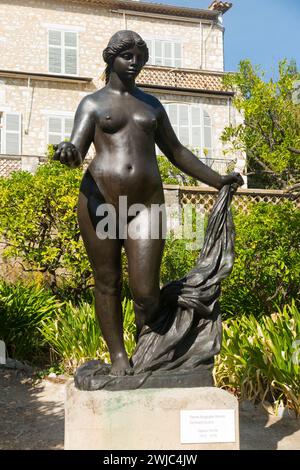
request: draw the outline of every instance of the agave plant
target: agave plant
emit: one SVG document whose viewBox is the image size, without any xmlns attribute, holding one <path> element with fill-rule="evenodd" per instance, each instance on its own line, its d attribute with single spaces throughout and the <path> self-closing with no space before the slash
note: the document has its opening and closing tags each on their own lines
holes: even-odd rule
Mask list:
<svg viewBox="0 0 300 470">
<path fill-rule="evenodd" d="M 136 331 L 134 311 L 133 308 L 133 300 L 126 298 L 124 298 L 122 303 L 123 317 L 123 328 L 125 345 L 126 351 L 129 357 L 132 355 L 136 345 L 135 338 Z"/>
<path fill-rule="evenodd" d="M 253 316 L 230 319 L 224 322 L 223 344 L 221 354 L 217 357 L 215 371 L 215 379 L 218 386 L 230 389 L 237 390 L 241 398 L 264 401 L 266 398 L 273 401 L 275 408 L 282 402 L 294 410 L 298 416 L 300 412 L 300 313 L 293 301 L 290 306 L 286 306 L 271 316 L 263 316 L 258 320 Z"/>
<path fill-rule="evenodd" d="M 95 319 L 94 306 L 82 301 L 78 306 L 73 306 L 70 300 L 58 309 L 54 317 L 46 319 L 41 323 L 40 331 L 52 349 L 58 357 L 59 360 L 63 360 L 65 366 L 67 370 L 72 371 L 79 365 L 86 360 L 99 358 L 104 361 L 108 359 L 108 353 L 98 325 Z"/>
<path fill-rule="evenodd" d="M 60 305 L 55 297 L 46 289 L 32 285 L 27 286 L 20 283 L 12 284 L 1 281 L 0 286 L 0 338 L 5 341 L 10 356 L 19 359 L 33 360 L 38 356 L 45 345 L 45 341 L 39 330 L 42 321 L 49 319 Z"/>
<path fill-rule="evenodd" d="M 95 317 L 95 309 L 93 304 L 82 302 L 76 307 L 69 301 L 60 308 L 54 317 L 45 319 L 41 324 L 40 330 L 46 340 L 54 352 L 58 356 L 58 360 L 62 360 L 66 369 L 72 372 L 81 364 L 86 361 L 93 359 L 99 359 L 105 362 L 109 362 L 109 355 L 107 347 Z M 127 353 L 131 355 L 135 346 L 134 336 L 135 332 L 133 305 L 131 300 L 124 298 L 122 305 L 124 314 L 123 325 L 124 323 L 124 336 Z"/>
</svg>

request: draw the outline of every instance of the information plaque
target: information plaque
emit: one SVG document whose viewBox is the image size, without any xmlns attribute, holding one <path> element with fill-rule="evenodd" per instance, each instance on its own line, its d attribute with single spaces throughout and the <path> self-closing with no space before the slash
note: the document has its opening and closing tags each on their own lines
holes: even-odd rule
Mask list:
<svg viewBox="0 0 300 470">
<path fill-rule="evenodd" d="M 235 433 L 235 411 L 232 409 L 212 409 L 208 410 L 180 410 L 180 438 L 182 444 L 209 443 L 218 443 L 235 442 L 236 438 Z"/>
</svg>

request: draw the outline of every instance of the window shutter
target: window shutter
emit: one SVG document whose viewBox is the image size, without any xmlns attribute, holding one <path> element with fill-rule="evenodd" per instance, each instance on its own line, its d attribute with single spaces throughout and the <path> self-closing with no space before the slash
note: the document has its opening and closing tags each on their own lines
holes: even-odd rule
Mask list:
<svg viewBox="0 0 300 470">
<path fill-rule="evenodd" d="M 61 73 L 62 71 L 61 65 L 62 63 L 62 52 L 60 48 L 55 48 L 49 47 L 49 72 L 54 73 Z"/>
<path fill-rule="evenodd" d="M 154 65 L 161 65 L 171 67 L 181 67 L 181 42 L 165 40 L 155 39 L 157 40 L 146 40 L 149 52 L 149 64 L 151 63 Z"/>
<path fill-rule="evenodd" d="M 183 145 L 191 147 L 195 154 L 202 158 L 206 157 L 210 159 L 213 157 L 212 140 L 212 125 L 211 118 L 208 112 L 202 109 L 201 105 L 197 104 L 193 105 L 180 103 L 164 103 L 164 106 L 169 117 L 170 122 L 178 138 Z M 205 149 L 207 150 L 206 154 L 202 151 Z"/>
<path fill-rule="evenodd" d="M 145 40 L 146 43 L 148 48 L 149 56 L 148 63 L 149 65 L 153 64 L 153 56 L 152 45 L 152 41 L 150 40 Z"/>
<path fill-rule="evenodd" d="M 48 143 L 54 145 L 60 143 L 62 140 L 62 119 L 58 117 L 49 117 L 48 122 Z"/>
<path fill-rule="evenodd" d="M 73 75 L 77 74 L 77 33 L 71 32 L 65 32 L 64 36 L 65 56 L 65 73 L 68 74 L 73 74 Z"/>
<path fill-rule="evenodd" d="M 49 59 L 49 72 L 54 73 L 62 73 L 62 35 L 60 31 L 49 30 L 49 54 L 48 52 Z"/>
<path fill-rule="evenodd" d="M 53 30 L 49 30 L 49 45 L 52 46 L 62 46 L 62 42 L 61 44 L 62 39 L 61 35 L 61 31 Z"/>
<path fill-rule="evenodd" d="M 71 47 L 76 48 L 77 46 L 77 33 L 73 32 L 65 32 L 65 47 Z"/>
<path fill-rule="evenodd" d="M 165 105 L 166 111 L 167 113 L 172 126 L 178 138 L 179 138 L 178 119 L 178 105 L 176 104 L 167 104 Z"/>
<path fill-rule="evenodd" d="M 17 155 L 21 153 L 21 115 L 18 113 L 7 113 L 5 116 L 5 153 L 14 155 L 15 154 Z"/>
<path fill-rule="evenodd" d="M 162 41 L 158 40 L 155 40 L 155 58 L 154 60 L 156 65 L 163 65 L 163 54 L 162 45 Z"/>
<path fill-rule="evenodd" d="M 58 74 L 63 73 L 73 75 L 77 74 L 78 65 L 77 60 L 78 38 L 76 32 L 67 32 L 56 30 L 49 30 L 48 37 L 49 50 L 48 54 L 49 58 L 49 72 Z"/>
<path fill-rule="evenodd" d="M 61 122 L 61 118 L 57 117 L 50 117 L 49 120 L 49 132 L 52 133 L 57 133 L 61 134 L 62 130 Z"/>
<path fill-rule="evenodd" d="M 193 147 L 194 151 L 197 151 L 197 154 L 200 153 L 201 145 L 201 110 L 200 106 L 191 106 L 191 146 Z"/>
<path fill-rule="evenodd" d="M 50 116 L 48 119 L 48 144 L 57 144 L 67 139 L 69 139 L 72 131 L 73 123 L 73 118 L 62 116 Z"/>
<path fill-rule="evenodd" d="M 163 45 L 163 49 L 164 65 L 167 66 L 171 66 L 173 65 L 172 56 L 172 43 L 170 42 L 164 41 Z"/>
<path fill-rule="evenodd" d="M 212 159 L 212 129 L 211 120 L 210 116 L 207 111 L 203 110 L 203 124 L 204 142 L 204 146 L 208 151 L 207 157 Z"/>
<path fill-rule="evenodd" d="M 73 119 L 71 118 L 65 118 L 65 127 L 64 134 L 65 138 L 70 138 L 73 126 Z"/>
<path fill-rule="evenodd" d="M 68 74 L 76 75 L 77 73 L 77 53 L 76 49 L 65 48 L 65 73 Z"/>
<path fill-rule="evenodd" d="M 188 145 L 190 144 L 189 133 L 189 106 L 187 105 L 180 104 L 179 107 L 179 139 L 182 143 L 184 145 Z"/>
<path fill-rule="evenodd" d="M 181 53 L 181 43 L 174 43 L 174 66 L 176 67 L 180 67 L 182 66 Z"/>
</svg>

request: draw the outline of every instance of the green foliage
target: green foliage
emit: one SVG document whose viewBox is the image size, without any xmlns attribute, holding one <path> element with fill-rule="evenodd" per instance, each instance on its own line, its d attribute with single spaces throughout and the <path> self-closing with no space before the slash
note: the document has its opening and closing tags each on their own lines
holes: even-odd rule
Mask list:
<svg viewBox="0 0 300 470">
<path fill-rule="evenodd" d="M 181 171 L 176 167 L 164 156 L 158 156 L 157 158 L 159 169 L 163 183 L 166 184 L 180 185 L 191 186 L 195 186 L 199 185 L 199 181 L 194 178 L 190 177 Z"/>
<path fill-rule="evenodd" d="M 57 376 L 61 375 L 65 373 L 65 369 L 63 363 L 52 363 L 52 365 L 42 369 L 37 370 L 35 373 L 35 377 L 37 380 L 41 380 L 48 376 L 50 374 L 56 374 Z"/>
<path fill-rule="evenodd" d="M 63 362 L 66 370 L 74 370 L 79 365 L 85 361 L 95 359 L 108 360 L 108 351 L 100 332 L 98 324 L 95 319 L 94 306 L 83 302 L 76 307 L 69 301 L 60 308 L 53 317 L 47 318 L 41 323 L 40 332 L 51 348 L 57 356 L 55 360 Z"/>
<path fill-rule="evenodd" d="M 34 362 L 40 358 L 46 350 L 44 340 L 38 329 L 42 321 L 50 318 L 59 305 L 56 299 L 45 289 L 34 286 L 25 286 L 19 283 L 13 285 L 5 282 L 1 281 L 0 286 L 0 338 L 5 341 L 9 356 L 13 358 L 30 360 Z"/>
<path fill-rule="evenodd" d="M 272 80 L 264 81 L 264 74 L 259 67 L 254 67 L 249 60 L 240 61 L 239 70 L 236 74 L 228 74 L 225 78 L 225 85 L 237 92 L 234 99 L 234 106 L 244 114 L 244 123 L 235 126 L 231 125 L 224 130 L 222 137 L 223 142 L 229 144 L 228 152 L 237 151 L 246 151 L 248 160 L 248 172 L 267 171 L 272 178 L 264 181 L 274 186 L 282 185 L 300 170 L 300 133 L 299 106 L 293 103 L 292 97 L 294 80 L 299 79 L 300 75 L 293 64 L 288 64 L 286 60 L 279 63 L 279 77 L 277 81 Z"/>
<path fill-rule="evenodd" d="M 56 146 L 52 144 L 48 144 L 47 149 L 46 155 L 48 159 L 49 162 L 53 161 L 53 158 L 56 150 Z"/>
<path fill-rule="evenodd" d="M 294 410 L 298 416 L 300 412 L 300 348 L 299 344 L 300 336 L 300 313 L 294 302 L 289 306 L 285 306 L 274 315 L 261 317 L 259 321 L 252 315 L 227 320 L 223 324 L 223 343 L 221 353 L 217 358 L 215 368 L 215 378 L 218 386 L 236 391 L 242 399 L 261 401 L 267 400 L 273 402 L 277 407 L 281 401 Z"/>
<path fill-rule="evenodd" d="M 176 239 L 171 237 L 166 240 L 162 263 L 161 268 L 161 283 L 165 284 L 170 281 L 179 279 L 183 277 L 188 271 L 194 267 L 197 258 L 200 252 L 187 249 L 187 245 L 188 241 L 184 239 Z"/>
<path fill-rule="evenodd" d="M 186 248 L 191 242 L 184 239 L 177 239 L 172 236 L 166 240 L 161 266 L 160 275 L 160 283 L 163 285 L 170 281 L 179 279 L 185 275 L 188 271 L 194 267 L 197 258 L 199 254 L 199 250 L 191 250 Z M 122 275 L 123 279 L 122 288 L 122 297 L 132 298 L 129 286 L 128 272 L 127 259 L 124 251 L 122 254 Z"/>
<path fill-rule="evenodd" d="M 300 212 L 289 200 L 279 205 L 275 205 L 264 203 L 257 203 L 250 206 L 248 214 L 237 214 L 235 218 L 236 232 L 236 241 L 235 250 L 236 256 L 233 270 L 231 275 L 222 285 L 221 307 L 225 316 L 241 314 L 252 314 L 256 316 L 272 313 L 278 305 L 281 309 L 292 298 L 299 299 L 300 286 L 299 282 L 300 276 Z"/>
<path fill-rule="evenodd" d="M 40 326 L 40 332 L 51 348 L 56 356 L 56 362 L 62 361 L 64 369 L 70 371 L 74 371 L 79 365 L 88 360 L 95 359 L 99 359 L 109 363 L 109 355 L 107 347 L 95 318 L 95 311 L 94 306 L 82 301 L 78 306 L 75 306 L 69 301 L 60 308 L 53 317 L 44 319 Z M 124 335 L 125 343 L 128 354 L 132 353 L 135 346 L 134 337 L 135 332 L 133 308 L 133 304 L 131 300 L 124 299 L 122 304 L 124 316 Z"/>
<path fill-rule="evenodd" d="M 136 344 L 135 337 L 136 333 L 135 316 L 133 306 L 133 301 L 130 299 L 124 298 L 122 302 L 123 320 L 123 332 L 126 352 L 129 357 L 133 354 Z"/>
<path fill-rule="evenodd" d="M 80 183 L 82 176 L 82 169 L 72 170 L 56 162 L 52 162 L 39 167 L 35 175 L 25 172 L 15 172 L 8 178 L 0 178 L 0 190 L 1 194 L 0 209 L 0 237 L 4 247 L 3 256 L 9 259 L 18 259 L 25 271 L 42 272 L 55 292 L 59 286 L 66 284 L 75 294 L 84 291 L 91 282 L 91 271 L 82 241 L 80 237 L 76 214 L 76 208 Z"/>
</svg>

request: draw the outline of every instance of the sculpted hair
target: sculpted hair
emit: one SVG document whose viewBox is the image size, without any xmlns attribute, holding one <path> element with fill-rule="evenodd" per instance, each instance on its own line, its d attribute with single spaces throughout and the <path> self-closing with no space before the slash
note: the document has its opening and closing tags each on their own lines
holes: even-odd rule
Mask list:
<svg viewBox="0 0 300 470">
<path fill-rule="evenodd" d="M 107 46 L 103 51 L 103 59 L 107 65 L 105 71 L 105 83 L 108 83 L 109 77 L 115 57 L 123 51 L 132 47 L 136 46 L 142 50 L 144 57 L 144 66 L 149 58 L 149 53 L 148 48 L 145 41 L 141 37 L 140 35 L 133 31 L 127 30 L 121 30 L 114 34 L 110 39 Z"/>
</svg>

